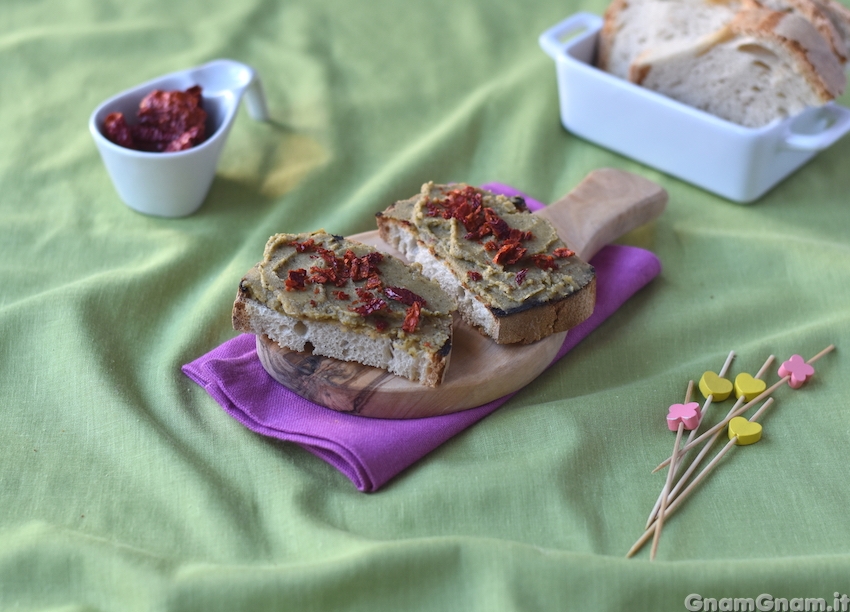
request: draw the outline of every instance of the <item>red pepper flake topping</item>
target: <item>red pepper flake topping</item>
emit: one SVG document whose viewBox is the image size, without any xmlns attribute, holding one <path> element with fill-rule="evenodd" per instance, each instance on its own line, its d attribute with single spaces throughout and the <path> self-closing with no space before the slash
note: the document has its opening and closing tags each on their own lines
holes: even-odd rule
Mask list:
<svg viewBox="0 0 850 612">
<path fill-rule="evenodd" d="M 341 288 L 350 279 L 354 281 L 369 280 L 374 284 L 371 278 L 380 274 L 379 263 L 383 261 L 383 256 L 379 251 L 371 252 L 359 257 L 352 250 L 347 250 L 343 256 L 339 257 L 331 250 L 310 244 L 311 240 L 300 243 L 291 243 L 300 252 L 313 251 L 317 253 L 316 257 L 322 259 L 326 265 L 311 267 L 309 281 L 318 284 L 333 284 Z M 378 286 L 381 279 L 377 279 Z"/>
<path fill-rule="evenodd" d="M 523 268 L 517 272 L 515 278 L 517 285 L 521 285 L 525 278 L 528 272 L 528 268 Z"/>
<path fill-rule="evenodd" d="M 457 219 L 466 229 L 465 239 L 480 241 L 489 236 L 494 237 L 483 244 L 485 251 L 494 253 L 493 262 L 503 266 L 517 263 L 528 252 L 520 243 L 534 239 L 532 232 L 513 228 L 491 207 L 484 206 L 483 201 L 484 197 L 482 192 L 470 186 L 465 187 L 448 191 L 444 200 L 438 201 L 427 201 L 426 206 L 426 215 L 433 217 L 441 217 L 445 219 Z"/>
<path fill-rule="evenodd" d="M 381 273 L 377 265 L 383 261 L 383 255 L 376 251 L 368 253 L 361 257 L 357 257 L 352 251 L 347 250 L 343 258 L 344 263 L 349 267 L 349 274 L 352 280 L 356 281 L 361 280 L 365 280 L 369 277 Z"/>
<path fill-rule="evenodd" d="M 468 271 L 467 272 L 467 278 L 471 281 L 478 282 L 476 281 L 480 281 L 484 278 L 483 277 L 478 271 L 470 270 Z"/>
<path fill-rule="evenodd" d="M 542 270 L 555 270 L 559 268 L 553 256 L 542 254 L 531 255 L 531 259 L 535 266 Z"/>
<path fill-rule="evenodd" d="M 128 125 L 123 113 L 111 113 L 105 119 L 103 129 L 104 137 L 121 146 L 136 150 L 152 152 L 173 152 L 185 150 L 202 143 L 205 138 L 205 126 L 207 114 L 202 107 L 202 88 L 196 85 L 184 91 L 168 91 L 154 90 L 141 101 L 137 115 L 139 121 L 133 125 Z"/>
<path fill-rule="evenodd" d="M 484 211 L 487 227 L 495 237 L 501 240 L 507 239 L 510 235 L 512 230 L 508 224 L 491 208 L 485 208 Z"/>
<path fill-rule="evenodd" d="M 289 244 L 295 248 L 297 252 L 302 253 L 315 250 L 316 246 L 314 240 L 311 238 L 302 242 L 294 241 Z"/>
<path fill-rule="evenodd" d="M 370 291 L 363 287 L 356 287 L 355 290 L 360 300 L 366 302 L 376 299 L 375 298 L 374 294 Z"/>
<path fill-rule="evenodd" d="M 516 263 L 526 254 L 527 250 L 526 248 L 521 246 L 518 242 L 508 242 L 501 246 L 493 258 L 494 263 L 504 266 Z"/>
<path fill-rule="evenodd" d="M 574 256 L 575 252 L 565 247 L 558 247 L 553 252 L 554 256 L 558 258 L 568 258 Z"/>
<path fill-rule="evenodd" d="M 380 278 L 376 275 L 371 275 L 366 281 L 365 288 L 370 289 L 377 289 L 381 287 L 383 283 Z"/>
<path fill-rule="evenodd" d="M 440 216 L 444 219 L 454 218 L 463 224 L 467 232 L 476 232 L 484 222 L 483 203 L 483 194 L 470 185 L 463 188 L 451 190 L 446 195 L 446 199 L 442 201 L 429 201 L 426 206 L 428 215 L 432 217 Z"/>
<path fill-rule="evenodd" d="M 374 321 L 376 329 L 380 332 L 384 331 L 389 327 L 389 323 L 383 318 L 378 316 L 379 317 L 374 317 Z"/>
<path fill-rule="evenodd" d="M 288 273 L 288 277 L 285 282 L 285 288 L 287 291 L 300 290 L 305 290 L 305 284 L 307 276 L 307 270 L 303 269 L 290 270 Z"/>
<path fill-rule="evenodd" d="M 533 240 L 533 236 L 532 232 L 528 231 L 522 231 L 518 229 L 511 229 L 507 240 L 514 241 L 528 241 Z"/>
<path fill-rule="evenodd" d="M 339 300 L 346 301 L 350 300 L 350 296 L 349 294 L 345 292 L 340 290 L 341 291 L 334 291 L 333 293 L 334 297 Z"/>
<path fill-rule="evenodd" d="M 350 306 L 349 310 L 357 313 L 364 317 L 365 317 L 388 308 L 388 304 L 381 298 L 375 298 L 359 306 Z"/>
<path fill-rule="evenodd" d="M 426 301 L 422 297 L 407 289 L 399 287 L 386 287 L 384 290 L 385 295 L 390 299 L 400 302 L 408 306 L 415 304 L 422 306 L 426 305 Z"/>
<path fill-rule="evenodd" d="M 415 301 L 407 308 L 402 328 L 402 330 L 407 333 L 414 333 L 420 321 L 421 304 L 419 301 Z"/>
</svg>

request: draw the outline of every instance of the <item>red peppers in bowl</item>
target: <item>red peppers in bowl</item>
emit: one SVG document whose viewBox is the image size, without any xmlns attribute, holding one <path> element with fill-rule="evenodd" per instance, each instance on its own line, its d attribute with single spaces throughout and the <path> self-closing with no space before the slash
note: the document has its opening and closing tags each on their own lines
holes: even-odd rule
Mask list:
<svg viewBox="0 0 850 612">
<path fill-rule="evenodd" d="M 136 124 L 128 124 L 123 114 L 119 112 L 111 113 L 105 118 L 102 130 L 104 136 L 112 142 L 126 148 L 150 152 L 175 152 L 189 149 L 203 142 L 205 138 L 207 113 L 202 107 L 202 88 L 196 85 L 184 91 L 170 91 L 154 90 L 140 102 Z"/>
</svg>

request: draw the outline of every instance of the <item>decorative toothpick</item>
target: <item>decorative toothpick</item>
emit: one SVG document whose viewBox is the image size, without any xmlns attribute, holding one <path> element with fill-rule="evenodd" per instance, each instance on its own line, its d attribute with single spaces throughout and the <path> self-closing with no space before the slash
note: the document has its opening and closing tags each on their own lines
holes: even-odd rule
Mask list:
<svg viewBox="0 0 850 612">
<path fill-rule="evenodd" d="M 729 421 L 735 416 L 739 416 L 750 408 L 770 395 L 777 389 L 786 383 L 790 381 L 792 377 L 790 373 L 781 374 L 782 378 L 757 396 L 736 410 L 719 423 L 696 438 L 690 443 L 683 446 L 680 452 L 685 452 L 706 439 L 712 435 L 728 426 Z M 814 363 L 822 357 L 835 349 L 835 345 L 830 345 L 804 363 L 810 365 Z M 656 467 L 653 473 L 670 464 L 671 458 L 668 458 Z"/>
<path fill-rule="evenodd" d="M 694 385 L 692 379 L 688 386 L 683 404 L 674 404 L 669 407 L 667 418 L 668 428 L 677 432 L 674 444 L 672 456 L 675 460 L 671 462 L 666 481 L 660 497 L 661 502 L 656 523 L 650 559 L 654 560 L 656 555 L 664 519 L 666 507 L 666 502 L 676 468 L 676 457 L 678 457 L 678 450 L 681 442 L 683 431 L 686 427 L 691 430 L 698 426 L 700 419 L 699 404 L 690 400 Z"/>
<path fill-rule="evenodd" d="M 748 421 L 742 418 L 744 423 L 757 425 L 757 432 L 736 422 L 739 432 L 745 436 L 742 441 L 735 429 L 730 430 L 730 440 L 727 444 L 687 487 L 672 501 L 666 509 L 667 517 L 674 512 L 717 465 L 724 455 L 728 453 L 734 446 L 755 443 L 761 436 L 761 426 L 756 423 L 763 413 L 774 402 L 773 398 L 768 398 L 762 406 Z M 636 554 L 657 530 L 658 523 L 662 520 L 661 512 L 656 520 L 635 543 L 625 556 L 629 558 Z"/>
<path fill-rule="evenodd" d="M 794 389 L 800 388 L 814 373 L 813 363 L 836 348 L 830 345 L 806 362 L 798 355 L 794 355 L 781 365 L 777 373 L 782 379 L 767 389 L 761 379 L 774 360 L 774 356 L 770 356 L 755 377 L 738 375 L 733 389 L 738 400 L 722 421 L 689 443 L 680 447 L 682 433 L 686 425 L 685 417 L 691 418 L 693 414 L 685 413 L 686 406 L 679 404 L 671 406 L 668 418 L 668 427 L 672 415 L 677 424 L 677 436 L 671 456 L 656 469 L 669 465 L 668 474 L 660 500 L 657 516 L 625 556 L 631 557 L 652 537 L 653 543 L 650 559 L 654 560 L 661 531 L 665 518 L 674 512 L 717 465 L 722 458 L 735 446 L 749 445 L 761 439 L 762 428 L 758 420 L 764 412 L 774 401 L 770 394 L 786 382 Z M 723 428 L 727 428 L 729 441 L 689 485 L 677 493 L 680 488 L 717 439 Z M 711 440 L 707 443 L 681 479 L 671 488 L 673 476 L 677 469 L 679 460 L 687 450 L 711 436 Z M 740 416 L 751 407 L 767 397 L 765 402 L 749 420 Z M 685 403 L 687 405 L 693 385 L 692 380 L 688 387 Z M 699 410 L 697 405 L 695 427 L 699 425 Z"/>
<path fill-rule="evenodd" d="M 722 430 L 719 430 L 708 440 L 693 460 L 685 471 L 678 479 L 669 494 L 668 504 L 673 500 L 708 453 L 722 434 Z M 761 383 L 762 391 L 765 389 L 765 383 L 761 379 L 765 374 L 775 359 L 772 354 L 766 361 L 754 377 L 747 375 L 748 377 Z M 746 394 L 741 394 L 726 416 L 731 419 L 736 412 L 746 400 Z M 648 528 L 653 522 L 657 514 L 657 509 L 660 504 L 657 502 L 656 506 L 651 513 L 646 526 Z M 751 389 L 758 385 L 749 385 Z M 736 379 L 740 378 L 740 374 Z"/>
<path fill-rule="evenodd" d="M 735 355 L 731 350 L 721 369 L 719 374 L 709 371 L 705 372 L 699 381 L 699 388 L 705 399 L 697 424 L 691 428 L 686 443 L 689 444 L 695 437 L 700 424 L 705 416 L 706 412 L 714 400 L 723 401 L 732 393 L 733 386 L 725 377 Z M 663 491 L 659 496 L 648 517 L 646 524 L 647 528 L 654 521 L 662 502 Z M 686 451 L 681 451 L 677 463 L 677 472 L 680 467 Z"/>
</svg>

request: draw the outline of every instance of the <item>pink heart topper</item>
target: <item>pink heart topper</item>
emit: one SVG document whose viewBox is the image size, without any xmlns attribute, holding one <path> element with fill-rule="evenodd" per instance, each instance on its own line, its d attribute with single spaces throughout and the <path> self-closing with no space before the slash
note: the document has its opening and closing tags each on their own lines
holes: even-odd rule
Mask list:
<svg viewBox="0 0 850 612">
<path fill-rule="evenodd" d="M 677 431 L 680 423 L 683 425 L 684 429 L 691 430 L 697 428 L 700 422 L 701 415 L 699 402 L 691 402 L 686 404 L 677 403 L 670 406 L 668 410 L 667 421 L 668 428 L 672 431 Z"/>
<path fill-rule="evenodd" d="M 805 362 L 801 355 L 795 354 L 782 364 L 777 372 L 780 377 L 790 376 L 789 385 L 795 389 L 799 388 L 814 374 L 814 370 L 813 366 Z"/>
</svg>

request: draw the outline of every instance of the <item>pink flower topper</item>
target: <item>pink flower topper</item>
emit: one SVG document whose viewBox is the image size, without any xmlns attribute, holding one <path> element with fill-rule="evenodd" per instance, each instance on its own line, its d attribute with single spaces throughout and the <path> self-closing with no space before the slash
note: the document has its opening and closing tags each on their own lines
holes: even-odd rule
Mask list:
<svg viewBox="0 0 850 612">
<path fill-rule="evenodd" d="M 799 388 L 814 374 L 814 370 L 813 366 L 805 362 L 800 355 L 794 354 L 786 361 L 781 365 L 778 371 L 778 375 L 783 378 L 790 375 L 789 386 L 795 389 Z"/>
<path fill-rule="evenodd" d="M 684 429 L 691 430 L 696 429 L 699 425 L 701 417 L 700 405 L 696 401 L 683 404 L 679 403 L 673 404 L 668 408 L 667 422 L 668 428 L 672 431 L 677 431 L 680 423 L 683 425 Z"/>
</svg>

